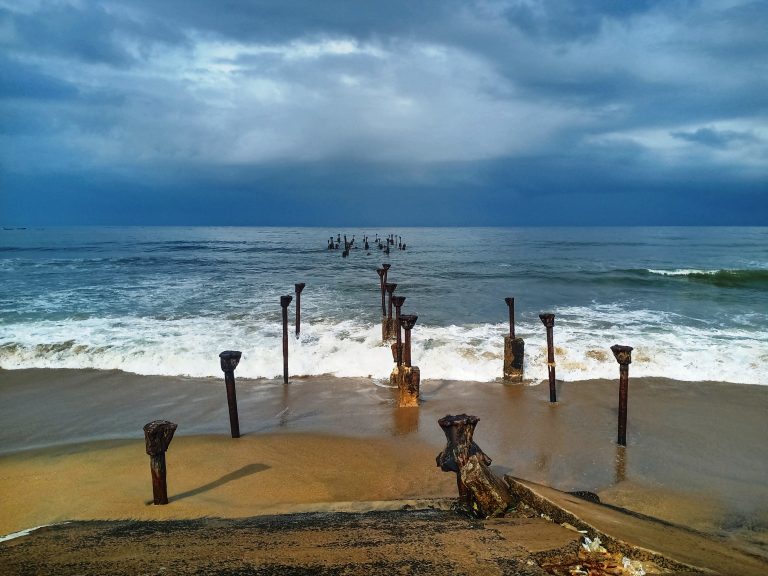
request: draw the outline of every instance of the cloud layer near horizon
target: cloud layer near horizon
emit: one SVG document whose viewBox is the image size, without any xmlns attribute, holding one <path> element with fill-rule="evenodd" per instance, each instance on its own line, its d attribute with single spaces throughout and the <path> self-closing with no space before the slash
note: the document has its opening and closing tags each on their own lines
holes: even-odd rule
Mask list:
<svg viewBox="0 0 768 576">
<path fill-rule="evenodd" d="M 133 1 L 0 1 L 0 149 L 2 197 L 0 221 L 25 223 L 360 224 L 392 223 L 388 196 L 407 206 L 404 224 L 694 223 L 768 223 L 768 6 L 765 2 L 650 1 L 621 3 L 604 0 L 541 2 L 510 0 L 356 3 L 339 1 Z"/>
</svg>

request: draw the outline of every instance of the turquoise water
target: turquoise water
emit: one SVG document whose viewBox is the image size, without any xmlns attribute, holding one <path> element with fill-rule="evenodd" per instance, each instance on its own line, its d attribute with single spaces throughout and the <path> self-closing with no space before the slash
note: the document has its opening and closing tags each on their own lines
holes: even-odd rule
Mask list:
<svg viewBox="0 0 768 576">
<path fill-rule="evenodd" d="M 0 364 L 1 368 L 51 367 L 119 369 L 142 374 L 219 375 L 218 351 L 237 348 L 245 352 L 238 375 L 273 378 L 282 374 L 279 297 L 303 281 L 301 339 L 291 338 L 291 373 L 386 378 L 393 362 L 388 348 L 381 344 L 379 280 L 374 268 L 391 262 L 389 280 L 398 284 L 397 293 L 407 298 L 402 311 L 420 316 L 413 334 L 413 356 L 424 377 L 488 381 L 500 376 L 504 334 L 508 331 L 505 296 L 516 297 L 517 333 L 526 339 L 526 376 L 545 379 L 544 349 L 545 335 L 538 313 L 555 312 L 558 377 L 567 381 L 616 376 L 617 368 L 608 348 L 616 343 L 634 346 L 632 374 L 694 380 L 768 384 L 768 228 L 414 228 L 394 229 L 262 228 L 51 228 L 0 230 Z M 408 247 L 386 255 L 374 245 L 364 251 L 363 236 L 399 234 Z M 340 234 L 356 240 L 348 258 L 327 249 L 328 237 Z"/>
</svg>

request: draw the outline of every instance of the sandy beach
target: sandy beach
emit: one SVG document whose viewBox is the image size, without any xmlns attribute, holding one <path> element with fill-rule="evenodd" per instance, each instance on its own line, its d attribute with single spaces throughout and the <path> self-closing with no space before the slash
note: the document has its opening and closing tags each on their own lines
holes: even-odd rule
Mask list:
<svg viewBox="0 0 768 576">
<path fill-rule="evenodd" d="M 768 448 L 763 440 L 768 436 L 768 389 L 759 386 L 678 382 L 661 379 L 630 380 L 628 447 L 616 446 L 616 382 L 604 381 L 559 383 L 559 403 L 550 405 L 546 386 L 426 380 L 422 387 L 423 404 L 417 409 L 396 409 L 392 388 L 369 379 L 300 378 L 287 385 L 269 380 L 237 380 L 237 388 L 242 438 L 230 439 L 223 380 L 139 376 L 115 371 L 63 370 L 0 371 L 0 491 L 3 495 L 0 534 L 68 520 L 187 519 L 206 517 L 241 518 L 259 515 L 315 511 L 352 511 L 398 509 L 405 505 L 445 507 L 455 493 L 455 478 L 438 470 L 433 459 L 446 442 L 436 420 L 449 413 L 470 413 L 480 417 L 474 440 L 494 459 L 493 469 L 565 491 L 590 491 L 599 495 L 601 501 L 717 536 L 752 554 L 768 558 Z M 180 425 L 167 454 L 170 506 L 152 506 L 148 456 L 144 452 L 142 425 L 154 419 L 168 419 Z"/>
</svg>

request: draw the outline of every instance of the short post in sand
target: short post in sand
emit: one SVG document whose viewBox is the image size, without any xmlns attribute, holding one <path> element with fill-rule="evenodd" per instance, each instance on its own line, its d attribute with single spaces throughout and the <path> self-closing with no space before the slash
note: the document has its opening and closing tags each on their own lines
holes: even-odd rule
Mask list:
<svg viewBox="0 0 768 576">
<path fill-rule="evenodd" d="M 492 461 L 473 440 L 473 434 L 479 419 L 473 415 L 462 414 L 453 416 L 449 414 L 437 421 L 446 436 L 447 444 L 444 450 L 437 455 L 436 462 L 442 471 L 456 473 L 457 484 L 459 495 L 459 503 L 474 515 L 482 518 L 500 515 L 512 504 L 512 496 L 504 481 L 494 475 L 489 468 Z"/>
<path fill-rule="evenodd" d="M 300 335 L 300 325 L 301 321 L 300 306 L 300 297 L 302 292 L 306 285 L 305 283 L 296 283 L 295 286 L 296 308 L 296 324 L 295 331 L 297 340 Z"/>
<path fill-rule="evenodd" d="M 387 312 L 386 331 L 383 330 L 383 336 L 385 340 L 390 340 L 396 336 L 396 329 L 392 315 L 392 309 L 393 301 L 392 303 L 393 294 L 397 286 L 397 283 L 386 283 L 385 288 L 388 295 L 388 307 Z"/>
<path fill-rule="evenodd" d="M 398 367 L 402 365 L 403 352 L 402 347 L 402 333 L 400 321 L 401 313 L 401 308 L 407 298 L 403 296 L 393 296 L 392 301 L 395 308 L 395 324 L 397 332 L 396 335 L 396 343 L 392 347 L 394 359 Z"/>
<path fill-rule="evenodd" d="M 620 366 L 619 406 L 618 433 L 618 444 L 622 446 L 626 446 L 627 410 L 628 388 L 628 367 L 631 362 L 631 357 L 632 347 L 619 345 L 613 345 L 611 350 Z"/>
<path fill-rule="evenodd" d="M 283 342 L 283 371 L 284 383 L 288 385 L 288 318 L 287 309 L 292 300 L 292 296 L 288 295 L 280 296 L 280 304 L 282 308 Z"/>
<path fill-rule="evenodd" d="M 158 505 L 168 505 L 166 477 L 166 467 L 165 454 L 177 428 L 177 424 L 164 420 L 156 420 L 146 424 L 143 428 L 145 436 L 146 452 L 150 457 L 150 462 L 153 490 L 153 504 Z"/>
<path fill-rule="evenodd" d="M 231 438 L 239 438 L 240 436 L 238 411 L 237 406 L 234 371 L 238 365 L 242 355 L 241 351 L 224 351 L 219 354 L 222 372 L 224 372 L 230 423 L 231 433 Z"/>
<path fill-rule="evenodd" d="M 411 364 L 411 332 L 418 318 L 416 315 L 400 315 L 400 323 L 405 332 L 405 342 L 402 348 L 402 363 L 394 368 L 390 376 L 390 384 L 398 387 L 398 407 L 418 407 L 419 403 L 420 371 L 418 367 Z"/>
<path fill-rule="evenodd" d="M 550 402 L 553 403 L 557 402 L 556 395 L 555 364 L 553 338 L 553 331 L 555 316 L 553 313 L 543 313 L 539 315 L 540 319 L 546 328 L 547 340 L 547 360 L 550 395 Z"/>
<path fill-rule="evenodd" d="M 506 297 L 505 301 L 509 309 L 509 333 L 504 339 L 504 354 L 503 375 L 504 381 L 515 382 L 521 382 L 523 378 L 524 348 L 524 339 L 515 337 L 515 305 L 513 297 Z"/>
</svg>

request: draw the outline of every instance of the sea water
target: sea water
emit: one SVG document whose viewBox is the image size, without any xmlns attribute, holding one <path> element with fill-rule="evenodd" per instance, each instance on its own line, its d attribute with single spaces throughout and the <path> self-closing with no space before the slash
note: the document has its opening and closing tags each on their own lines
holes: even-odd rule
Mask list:
<svg viewBox="0 0 768 576">
<path fill-rule="evenodd" d="M 413 358 L 424 379 L 491 381 L 502 375 L 503 337 L 509 331 L 506 297 L 515 297 L 517 335 L 525 339 L 525 375 L 531 382 L 546 378 L 546 334 L 538 314 L 554 312 L 557 378 L 569 381 L 617 377 L 618 367 L 609 347 L 614 344 L 634 346 L 630 376 L 658 376 L 684 380 L 768 384 L 768 228 L 219 228 L 90 227 L 0 230 L 0 368 L 9 369 L 40 367 L 114 369 L 150 375 L 221 376 L 218 353 L 232 348 L 244 352 L 237 377 L 274 378 L 282 375 L 281 295 L 294 294 L 294 283 L 307 283 L 301 297 L 301 336 L 295 337 L 295 298 L 289 309 L 289 348 L 291 377 L 325 374 L 386 379 L 392 367 L 392 351 L 381 340 L 381 300 L 377 267 L 390 262 L 388 281 L 397 283 L 396 294 L 407 297 L 402 312 L 419 316 L 412 334 Z M 372 240 L 391 234 L 402 237 L 406 250 L 393 246 L 387 256 Z M 343 235 L 356 239 L 347 259 L 342 257 Z M 342 250 L 328 250 L 328 239 L 342 234 Z M 369 237 L 370 250 L 363 249 L 364 235 Z"/>
</svg>

